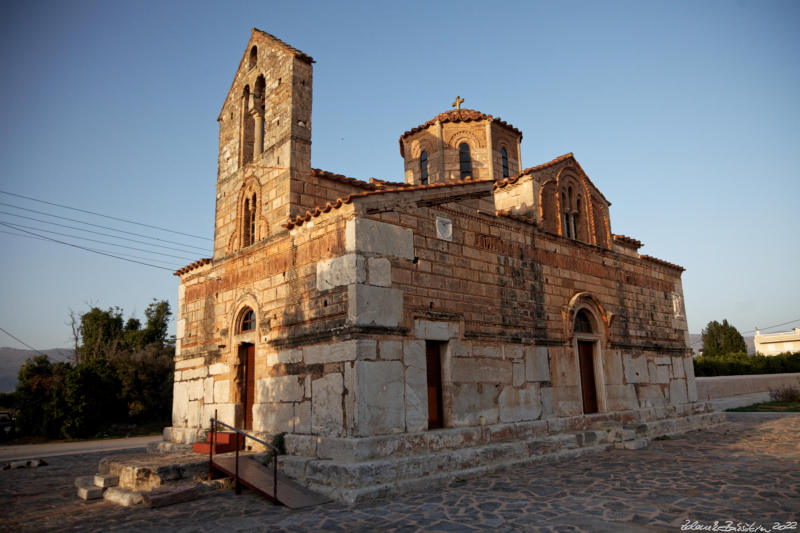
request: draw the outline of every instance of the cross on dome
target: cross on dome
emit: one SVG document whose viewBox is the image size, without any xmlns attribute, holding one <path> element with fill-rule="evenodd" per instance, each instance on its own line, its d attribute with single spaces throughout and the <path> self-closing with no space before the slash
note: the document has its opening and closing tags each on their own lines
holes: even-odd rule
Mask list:
<svg viewBox="0 0 800 533">
<path fill-rule="evenodd" d="M 464 101 L 464 99 L 459 96 L 457 96 L 453 103 L 450 105 L 453 106 L 458 110 L 460 110 L 460 107 L 461 105 Z"/>
</svg>

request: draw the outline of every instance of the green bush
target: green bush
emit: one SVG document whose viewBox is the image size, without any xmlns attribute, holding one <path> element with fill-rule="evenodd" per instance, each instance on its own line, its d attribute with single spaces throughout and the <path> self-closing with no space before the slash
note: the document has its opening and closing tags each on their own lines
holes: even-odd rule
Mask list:
<svg viewBox="0 0 800 533">
<path fill-rule="evenodd" d="M 796 373 L 800 371 L 800 352 L 794 353 L 785 353 L 773 356 L 751 355 L 744 353 L 735 353 L 713 356 L 701 356 L 694 359 L 694 365 L 695 375 L 699 377 L 716 376 L 763 374 Z"/>
</svg>

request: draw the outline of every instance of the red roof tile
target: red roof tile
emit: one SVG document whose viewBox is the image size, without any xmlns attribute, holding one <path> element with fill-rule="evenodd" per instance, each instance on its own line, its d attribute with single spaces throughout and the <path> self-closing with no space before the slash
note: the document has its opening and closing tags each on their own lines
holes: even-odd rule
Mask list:
<svg viewBox="0 0 800 533">
<path fill-rule="evenodd" d="M 312 57 L 293 47 L 275 36 L 255 27 L 252 29 L 253 33 L 258 32 L 268 37 L 273 40 L 279 45 L 300 59 L 308 63 L 315 63 Z"/>
<path fill-rule="evenodd" d="M 493 121 L 522 137 L 522 132 L 512 125 L 498 118 L 480 112 L 475 110 L 466 109 L 452 109 L 439 114 L 432 119 L 414 128 L 403 133 L 400 137 L 399 141 L 401 156 L 405 158 L 403 140 L 407 136 L 416 133 L 436 124 L 438 122 L 444 123 L 449 122 L 466 122 L 482 120 Z"/>
<path fill-rule="evenodd" d="M 533 218 L 523 216 L 512 213 L 506 210 L 497 210 L 497 216 L 508 218 L 522 222 L 534 226 L 538 226 L 537 221 Z"/>
<path fill-rule="evenodd" d="M 178 270 L 173 273 L 173 275 L 180 276 L 190 271 L 200 267 L 211 263 L 213 259 L 209 258 L 202 258 L 190 264 L 185 266 Z"/>
<path fill-rule="evenodd" d="M 368 190 L 375 190 L 377 187 L 373 184 L 356 178 L 348 177 L 343 175 L 330 172 L 319 169 L 311 169 L 312 176 L 351 185 Z"/>
<path fill-rule="evenodd" d="M 671 268 L 681 271 L 685 271 L 685 268 L 679 265 L 663 260 L 647 255 L 641 254 L 639 256 L 640 259 L 645 260 Z"/>
<path fill-rule="evenodd" d="M 612 237 L 614 241 L 620 245 L 636 249 L 641 248 L 644 244 L 638 240 L 624 235 L 618 234 L 613 234 Z"/>
</svg>

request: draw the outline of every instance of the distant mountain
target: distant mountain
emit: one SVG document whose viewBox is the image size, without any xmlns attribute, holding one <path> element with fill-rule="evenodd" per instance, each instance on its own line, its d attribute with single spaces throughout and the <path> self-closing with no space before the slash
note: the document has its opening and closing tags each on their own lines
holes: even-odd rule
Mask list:
<svg viewBox="0 0 800 533">
<path fill-rule="evenodd" d="M 702 334 L 690 334 L 690 343 L 694 354 L 697 354 L 701 350 L 703 345 L 702 340 Z M 754 336 L 744 336 L 744 340 L 747 347 L 747 354 L 755 354 Z"/>
<path fill-rule="evenodd" d="M 0 347 L 0 392 L 13 392 L 16 387 L 19 370 L 26 360 L 42 353 L 46 355 L 54 362 L 61 362 L 69 360 L 73 355 L 73 349 L 56 348 L 41 351 L 25 350 L 7 347 Z"/>
</svg>

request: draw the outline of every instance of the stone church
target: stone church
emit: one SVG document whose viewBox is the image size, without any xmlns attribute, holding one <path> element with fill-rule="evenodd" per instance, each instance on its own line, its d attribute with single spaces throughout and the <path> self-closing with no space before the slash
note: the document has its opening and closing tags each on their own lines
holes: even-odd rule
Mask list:
<svg viewBox="0 0 800 533">
<path fill-rule="evenodd" d="M 285 431 L 288 453 L 280 464 L 288 475 L 346 501 L 385 495 L 492 468 L 528 462 L 547 452 L 614 446 L 636 447 L 646 437 L 700 427 L 715 419 L 697 400 L 679 265 L 638 253 L 641 241 L 611 232 L 610 203 L 571 153 L 525 169 L 520 158 L 521 131 L 497 117 L 462 107 L 458 97 L 451 108 L 399 136 L 405 181 L 361 180 L 311 167 L 312 58 L 271 35 L 254 28 L 219 115 L 219 143 L 214 254 L 180 269 L 173 426 L 164 430 L 167 441 L 188 443 L 203 438 L 212 415 L 262 437 Z"/>
</svg>

